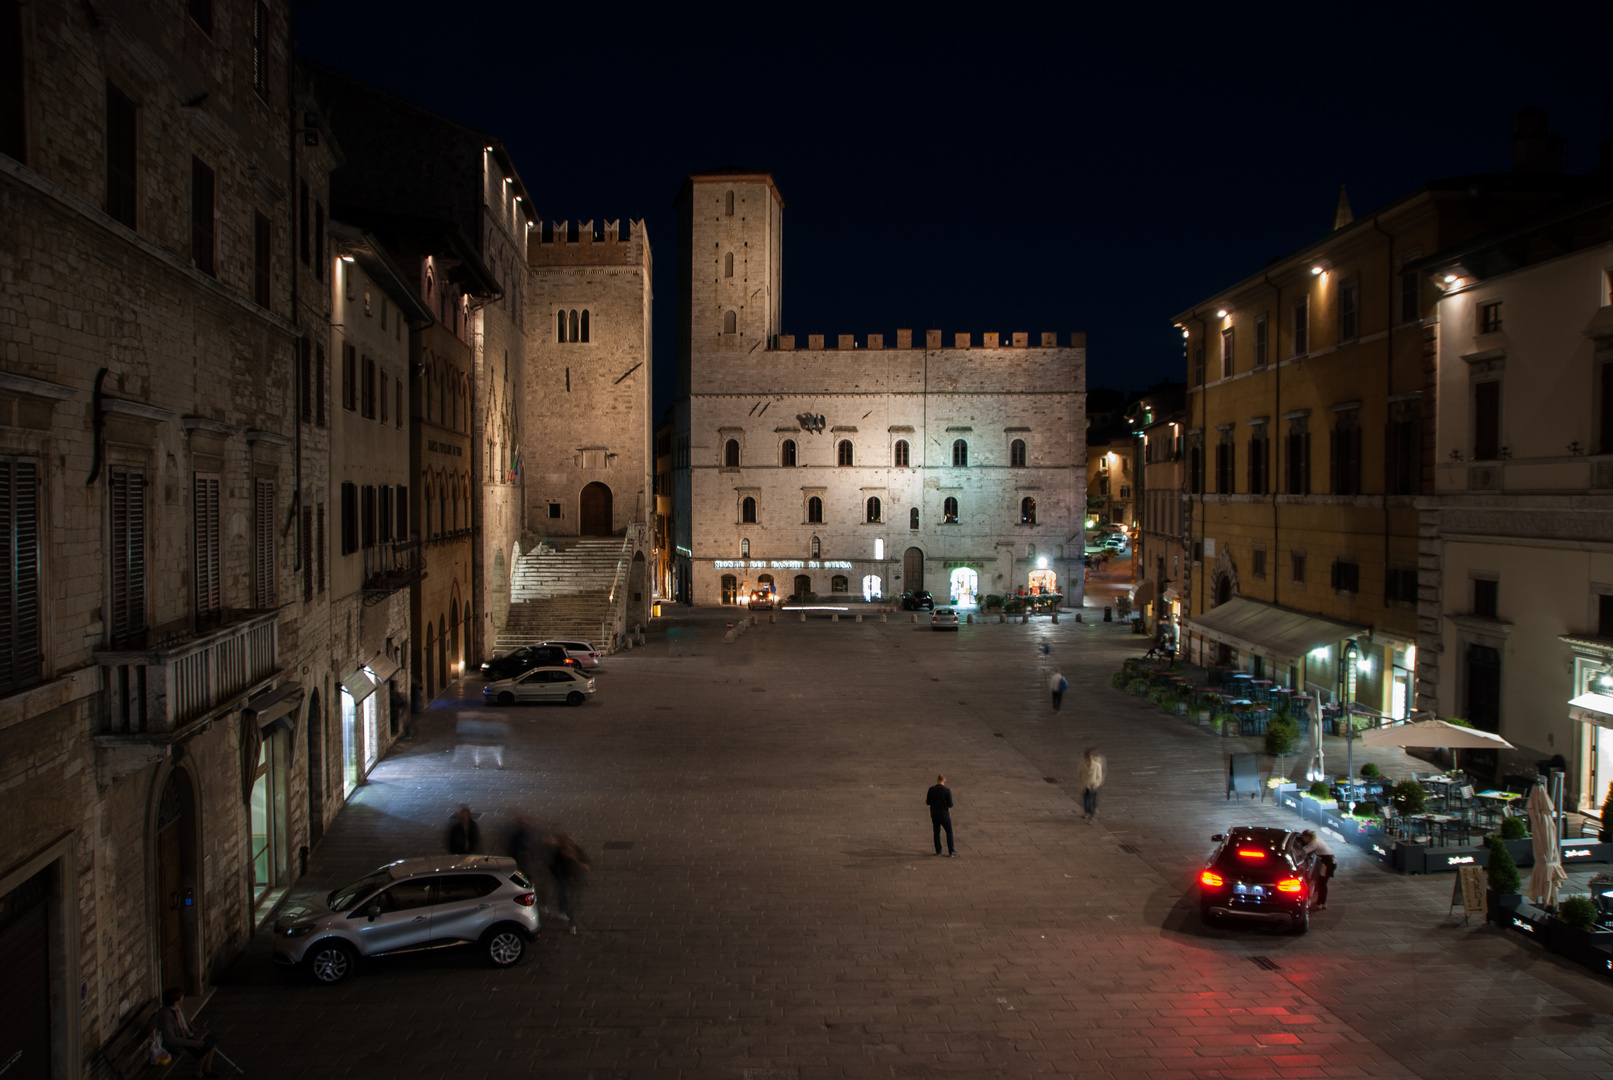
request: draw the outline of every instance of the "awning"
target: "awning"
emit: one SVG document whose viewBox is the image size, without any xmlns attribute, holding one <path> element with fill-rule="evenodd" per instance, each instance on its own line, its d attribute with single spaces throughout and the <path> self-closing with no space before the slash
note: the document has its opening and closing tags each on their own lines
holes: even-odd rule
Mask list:
<svg viewBox="0 0 1613 1080">
<path fill-rule="evenodd" d="M 360 669 L 342 678 L 341 682 L 345 690 L 353 699 L 356 704 L 361 703 L 376 690 L 376 684 L 364 670 Z"/>
<path fill-rule="evenodd" d="M 1298 658 L 1310 652 L 1367 633 L 1368 627 L 1349 624 L 1242 597 L 1234 597 L 1225 603 L 1186 622 L 1185 629 L 1211 639 L 1242 649 L 1251 649 L 1277 657 Z"/>
<path fill-rule="evenodd" d="M 303 699 L 304 691 L 300 684 L 292 683 L 267 691 L 248 700 L 244 708 L 262 729 L 277 721 L 288 730 L 292 730 L 295 724 L 291 717 Z"/>
<path fill-rule="evenodd" d="M 1155 583 L 1150 579 L 1146 579 L 1136 586 L 1132 599 L 1133 606 L 1138 607 L 1153 601 L 1155 592 Z"/>
<path fill-rule="evenodd" d="M 1576 697 L 1568 703 L 1570 710 L 1570 719 L 1613 729 L 1613 696 L 1587 692 Z"/>
<path fill-rule="evenodd" d="M 367 665 L 367 669 L 379 682 L 384 683 L 388 680 L 400 669 L 400 665 L 382 653 Z"/>
</svg>

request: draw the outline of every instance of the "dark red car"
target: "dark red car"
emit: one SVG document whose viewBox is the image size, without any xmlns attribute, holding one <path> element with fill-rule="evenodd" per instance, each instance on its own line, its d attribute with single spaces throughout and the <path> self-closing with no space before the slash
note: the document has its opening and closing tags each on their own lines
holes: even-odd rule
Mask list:
<svg viewBox="0 0 1613 1080">
<path fill-rule="evenodd" d="M 1259 827 L 1238 827 L 1225 834 L 1212 837 L 1219 845 L 1198 877 L 1201 917 L 1207 926 L 1226 918 L 1283 923 L 1299 935 L 1307 932 L 1314 899 L 1315 857 L 1302 852 L 1299 834 L 1283 829 Z"/>
</svg>

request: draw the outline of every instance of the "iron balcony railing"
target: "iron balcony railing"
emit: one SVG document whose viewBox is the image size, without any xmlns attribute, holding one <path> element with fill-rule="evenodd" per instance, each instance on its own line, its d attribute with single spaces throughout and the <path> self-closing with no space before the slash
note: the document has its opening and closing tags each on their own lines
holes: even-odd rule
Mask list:
<svg viewBox="0 0 1613 1080">
<path fill-rule="evenodd" d="M 168 734 L 230 702 L 278 671 L 278 613 L 272 612 L 236 613 L 224 626 L 148 649 L 95 652 L 95 661 L 103 668 L 106 690 L 106 730 L 114 734 Z"/>
<path fill-rule="evenodd" d="M 406 540 L 385 541 L 364 550 L 364 583 L 362 588 L 367 604 L 421 580 L 425 575 L 421 541 L 416 535 Z"/>
</svg>

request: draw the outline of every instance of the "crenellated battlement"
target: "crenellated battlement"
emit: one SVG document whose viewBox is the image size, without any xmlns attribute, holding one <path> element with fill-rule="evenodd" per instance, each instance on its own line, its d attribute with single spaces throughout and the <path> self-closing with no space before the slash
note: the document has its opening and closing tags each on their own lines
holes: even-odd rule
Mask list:
<svg viewBox="0 0 1613 1080">
<path fill-rule="evenodd" d="M 849 350 L 862 349 L 877 351 L 889 348 L 899 350 L 922 349 L 930 351 L 943 350 L 998 349 L 1061 348 L 1058 332 L 1044 332 L 1039 335 L 1039 344 L 1031 345 L 1031 335 L 1024 332 L 1009 333 L 987 332 L 981 334 L 979 346 L 973 345 L 974 335 L 966 332 L 954 333 L 951 345 L 944 343 L 942 330 L 927 330 L 920 343 L 915 344 L 913 330 L 898 329 L 893 345 L 887 345 L 884 334 L 867 334 L 860 345 L 855 334 L 841 334 L 831 339 L 822 334 L 798 335 L 778 335 L 771 347 L 778 351 L 817 351 L 827 349 Z M 1073 332 L 1068 335 L 1068 348 L 1086 348 L 1085 332 Z"/>
<path fill-rule="evenodd" d="M 576 221 L 543 222 L 538 231 L 537 242 L 543 245 L 628 243 L 635 239 L 644 239 L 644 224 L 642 220 L 636 221 L 628 220 L 625 224 L 619 219 L 596 224 L 594 220 Z"/>
<path fill-rule="evenodd" d="M 529 232 L 527 253 L 529 265 L 627 265 L 648 262 L 648 237 L 643 220 L 617 219 L 598 223 L 593 220 L 546 222 Z"/>
</svg>

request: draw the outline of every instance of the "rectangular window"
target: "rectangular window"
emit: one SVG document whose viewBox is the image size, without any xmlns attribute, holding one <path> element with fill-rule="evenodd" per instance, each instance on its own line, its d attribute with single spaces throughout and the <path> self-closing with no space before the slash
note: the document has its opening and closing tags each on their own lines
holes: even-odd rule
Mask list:
<svg viewBox="0 0 1613 1080">
<path fill-rule="evenodd" d="M 1203 385 L 1206 380 L 1206 349 L 1202 339 L 1194 343 L 1193 357 L 1194 361 L 1194 384 Z"/>
<path fill-rule="evenodd" d="M 213 33 L 213 0 L 187 0 L 187 8 L 190 18 L 210 37 Z"/>
<path fill-rule="evenodd" d="M 389 392 L 389 380 L 384 367 L 379 371 L 379 390 L 378 401 L 380 422 L 384 424 L 388 422 Z"/>
<path fill-rule="evenodd" d="M 1499 459 L 1501 445 L 1499 380 L 1484 381 L 1473 385 L 1473 459 L 1481 461 Z"/>
<path fill-rule="evenodd" d="M 310 192 L 306 181 L 301 181 L 299 187 L 299 203 L 298 210 L 299 234 L 298 238 L 300 259 L 305 266 L 311 262 Z"/>
<path fill-rule="evenodd" d="M 254 302 L 265 309 L 270 308 L 272 271 L 271 250 L 271 224 L 268 218 L 260 212 L 254 212 Z"/>
<path fill-rule="evenodd" d="M 146 578 L 144 473 L 139 469 L 114 468 L 109 470 L 110 568 L 110 604 L 107 630 L 111 648 L 118 649 L 143 646 L 145 642 L 146 619 L 145 584 Z"/>
<path fill-rule="evenodd" d="M 341 506 L 340 511 L 341 515 L 340 528 L 341 554 L 345 555 L 354 553 L 359 549 L 358 491 L 357 486 L 351 483 L 342 483 L 340 488 Z"/>
<path fill-rule="evenodd" d="M 1254 366 L 1261 369 L 1267 365 L 1269 353 L 1269 327 L 1267 317 L 1263 315 L 1256 318 L 1254 325 Z"/>
<path fill-rule="evenodd" d="M 222 577 L 220 521 L 220 478 L 215 474 L 196 473 L 193 477 L 193 557 L 195 597 L 195 609 L 199 625 L 210 622 L 222 615 Z"/>
<path fill-rule="evenodd" d="M 1291 554 L 1291 577 L 1293 582 L 1297 584 L 1304 584 L 1306 580 L 1306 553 L 1293 550 Z"/>
<path fill-rule="evenodd" d="M 0 0 L 0 151 L 20 162 L 26 161 L 26 130 L 23 79 L 24 68 L 22 42 L 21 7 L 17 0 Z"/>
<path fill-rule="evenodd" d="M 1221 348 L 1222 378 L 1228 378 L 1234 374 L 1234 328 L 1229 327 L 1222 330 L 1221 335 Z"/>
<path fill-rule="evenodd" d="M 1405 415 L 1393 419 L 1387 424 L 1385 440 L 1386 490 L 1390 495 L 1412 495 L 1420 493 L 1421 467 L 1421 431 L 1419 419 L 1414 415 Z"/>
<path fill-rule="evenodd" d="M 376 411 L 376 366 L 373 360 L 366 356 L 362 362 L 361 403 L 361 415 L 367 418 L 375 419 Z"/>
<path fill-rule="evenodd" d="M 316 505 L 316 522 L 315 555 L 317 566 L 316 576 L 317 590 L 320 594 L 324 593 L 326 586 L 326 511 L 325 504 L 321 502 Z"/>
<path fill-rule="evenodd" d="M 1331 585 L 1334 590 L 1340 592 L 1357 593 L 1359 589 L 1359 566 L 1355 563 L 1340 560 L 1336 560 L 1332 565 Z"/>
<path fill-rule="evenodd" d="M 396 518 L 395 535 L 399 541 L 407 541 L 410 535 L 409 510 L 409 491 L 406 485 L 398 485 L 396 491 L 396 499 L 395 512 Z"/>
<path fill-rule="evenodd" d="M 342 401 L 344 410 L 354 411 L 357 407 L 357 360 L 354 346 L 344 343 L 342 347 Z"/>
<path fill-rule="evenodd" d="M 392 540 L 392 527 L 394 522 L 392 501 L 393 497 L 393 487 L 384 485 L 378 488 L 377 526 L 378 532 L 378 542 L 385 543 Z"/>
<path fill-rule="evenodd" d="M 274 533 L 275 513 L 274 482 L 269 479 L 258 479 L 255 484 L 254 547 L 254 572 L 257 609 L 268 610 L 276 606 L 276 575 Z"/>
<path fill-rule="evenodd" d="M 301 550 L 303 577 L 303 602 L 311 602 L 315 594 L 314 575 L 314 513 L 312 508 L 306 507 L 302 510 L 301 521 Z"/>
<path fill-rule="evenodd" d="M 1285 452 L 1287 475 L 1287 493 L 1293 495 L 1310 494 L 1310 436 L 1307 430 L 1297 422 L 1290 426 Z"/>
<path fill-rule="evenodd" d="M 369 485 L 364 485 L 361 492 L 360 547 L 367 548 L 374 546 L 377 540 L 376 487 Z"/>
<path fill-rule="evenodd" d="M 1190 493 L 1199 494 L 1204 491 L 1204 464 L 1202 447 L 1194 444 L 1189 451 L 1189 475 Z"/>
<path fill-rule="evenodd" d="M 200 270 L 210 275 L 215 273 L 214 171 L 193 155 L 191 174 L 191 256 L 193 264 Z"/>
<path fill-rule="evenodd" d="M 326 358 L 323 345 L 315 345 L 315 359 L 313 379 L 315 414 L 315 422 L 318 427 L 324 427 L 326 422 Z"/>
<path fill-rule="evenodd" d="M 403 381 L 400 377 L 394 384 L 394 424 L 396 428 L 401 429 L 403 425 L 404 414 L 403 393 Z"/>
<path fill-rule="evenodd" d="M 314 230 L 313 253 L 314 270 L 316 279 L 322 283 L 325 279 L 326 264 L 325 249 L 325 209 L 321 203 L 316 202 L 314 214 Z"/>
<path fill-rule="evenodd" d="M 106 86 L 106 159 L 107 170 L 106 193 L 106 212 L 115 220 L 133 229 L 137 222 L 136 168 L 137 164 L 137 115 L 135 103 L 109 81 Z"/>
<path fill-rule="evenodd" d="M 1480 320 L 1479 333 L 1490 333 L 1499 332 L 1502 328 L 1502 305 L 1500 301 L 1481 304 L 1479 308 Z"/>
<path fill-rule="evenodd" d="M 1269 440 L 1265 424 L 1252 426 L 1252 434 L 1248 444 L 1248 457 L 1247 468 L 1248 490 L 1250 494 L 1267 494 L 1269 489 Z"/>
<path fill-rule="evenodd" d="M 1266 549 L 1262 547 L 1255 547 L 1252 551 L 1252 572 L 1255 578 L 1263 580 L 1266 576 Z"/>
<path fill-rule="evenodd" d="M 1412 271 L 1403 271 L 1400 276 L 1400 312 L 1402 322 L 1418 321 L 1422 318 L 1420 298 L 1420 275 Z"/>
<path fill-rule="evenodd" d="M 313 417 L 313 351 L 311 343 L 307 338 L 301 338 L 298 344 L 299 416 L 302 422 L 310 422 Z"/>
<path fill-rule="evenodd" d="M 1235 492 L 1234 471 L 1235 445 L 1228 439 L 1216 444 L 1216 492 L 1222 494 L 1231 494 Z"/>
<path fill-rule="evenodd" d="M 1398 602 L 1415 603 L 1418 599 L 1418 571 L 1413 568 L 1390 568 L 1386 574 L 1385 599 L 1389 602 Z"/>
<path fill-rule="evenodd" d="M 1472 613 L 1478 617 L 1498 618 L 1498 580 L 1490 579 L 1473 579 L 1473 606 Z"/>
<path fill-rule="evenodd" d="M 1308 298 L 1303 298 L 1294 304 L 1292 311 L 1293 323 L 1292 337 L 1293 341 L 1293 355 L 1298 356 L 1305 355 L 1308 351 Z"/>
<path fill-rule="evenodd" d="M 561 519 L 561 504 L 557 502 L 550 502 L 548 505 L 548 515 L 550 519 Z"/>
<path fill-rule="evenodd" d="M 1339 293 L 1339 341 L 1348 341 L 1356 339 L 1359 335 L 1359 279 L 1351 279 L 1341 283 Z"/>
<path fill-rule="evenodd" d="M 1353 409 L 1336 414 L 1336 424 L 1330 435 L 1330 459 L 1331 493 L 1337 495 L 1356 495 L 1361 493 L 1360 442 L 1360 431 L 1357 421 L 1357 412 Z"/>
<path fill-rule="evenodd" d="M 254 3 L 252 27 L 253 88 L 260 98 L 267 100 L 269 81 L 269 58 L 268 54 L 270 23 L 268 5 L 260 0 Z"/>
<path fill-rule="evenodd" d="M 1598 605 L 1597 634 L 1602 637 L 1613 637 L 1613 595 L 1603 594 L 1597 597 Z"/>
</svg>

